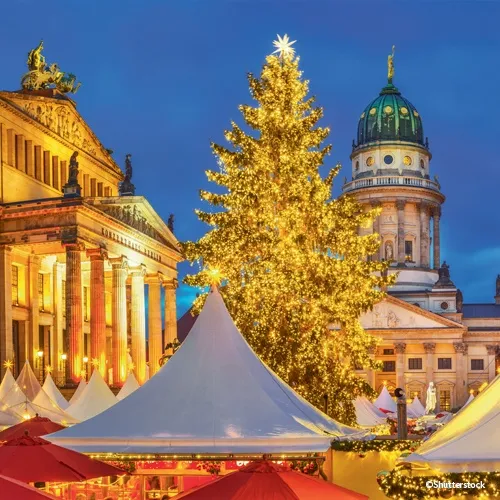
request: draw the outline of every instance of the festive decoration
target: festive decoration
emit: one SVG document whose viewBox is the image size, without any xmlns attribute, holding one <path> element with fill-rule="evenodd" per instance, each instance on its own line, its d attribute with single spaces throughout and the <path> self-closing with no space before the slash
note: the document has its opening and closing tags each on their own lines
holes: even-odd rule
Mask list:
<svg viewBox="0 0 500 500">
<path fill-rule="evenodd" d="M 370 451 L 375 451 L 379 452 L 386 451 L 415 451 L 418 447 L 421 441 L 409 440 L 379 439 L 367 441 L 332 441 L 332 448 L 334 451 L 353 452 L 360 454 L 364 454 Z"/>
<path fill-rule="evenodd" d="M 225 136 L 234 148 L 211 144 L 221 171 L 207 171 L 208 179 L 225 189 L 224 194 L 201 191 L 201 198 L 222 211 L 197 212 L 198 218 L 212 227 L 199 241 L 183 243 L 185 258 L 201 265 L 200 273 L 185 278 L 187 284 L 204 287 L 213 282 L 210 270 L 217 269 L 223 277 L 220 288 L 226 304 L 238 327 L 259 357 L 295 390 L 317 407 L 326 409 L 331 416 L 345 423 L 355 424 L 353 400 L 359 395 L 372 395 L 372 389 L 354 371 L 358 365 L 372 370 L 380 367 L 367 353 L 377 342 L 361 328 L 358 317 L 383 298 L 385 286 L 394 282 L 394 276 L 387 277 L 387 263 L 372 260 L 379 247 L 378 234 L 359 235 L 359 227 L 370 223 L 379 210 L 364 211 L 354 198 L 349 196 L 332 199 L 332 183 L 340 169 L 338 165 L 322 177 L 319 170 L 332 147 L 322 145 L 330 130 L 316 126 L 323 115 L 322 108 L 313 107 L 314 98 L 308 98 L 308 82 L 303 80 L 298 58 L 292 56 L 289 39 L 285 37 L 277 42 L 284 57 L 268 55 L 260 77 L 249 76 L 250 91 L 258 106 L 239 106 L 248 127 L 258 132 L 254 138 L 234 123 Z M 202 294 L 194 303 L 194 312 L 199 311 L 205 298 Z"/>
<path fill-rule="evenodd" d="M 438 476 L 409 476 L 408 470 L 402 469 L 395 469 L 390 472 L 386 471 L 382 471 L 376 476 L 381 489 L 387 497 L 396 499 L 407 500 L 424 499 L 436 497 L 441 498 L 446 498 L 463 496 L 489 498 L 500 496 L 500 472 L 477 473 L 451 473 Z M 465 489 L 459 488 L 453 488 L 453 483 L 474 483 L 477 487 Z M 429 482 L 450 485 L 450 487 L 434 488 L 429 487 Z M 484 488 L 478 487 L 477 485 L 484 486 Z M 482 480 L 483 485 L 480 484 Z"/>
<path fill-rule="evenodd" d="M 295 41 L 291 41 L 286 33 L 283 38 L 277 35 L 278 40 L 273 42 L 273 44 L 276 49 L 272 54 L 277 54 L 282 58 L 289 57 L 293 57 L 295 53 L 295 49 L 291 46 L 297 42 Z"/>
<path fill-rule="evenodd" d="M 292 461 L 290 464 L 290 468 L 293 470 L 302 472 L 302 473 L 311 475 L 315 474 L 318 470 L 318 464 L 314 461 Z"/>
<path fill-rule="evenodd" d="M 12 369 L 13 365 L 13 362 L 10 360 L 5 360 L 3 364 L 4 368 L 8 369 Z"/>
<path fill-rule="evenodd" d="M 122 470 L 128 474 L 133 474 L 136 470 L 136 463 L 133 461 L 128 461 L 124 460 L 126 461 L 106 461 L 106 463 L 115 467 Z"/>
<path fill-rule="evenodd" d="M 221 461 L 202 461 L 197 467 L 198 470 L 204 470 L 210 474 L 213 475 L 217 475 L 219 474 L 221 469 L 222 463 Z"/>
<path fill-rule="evenodd" d="M 159 365 L 162 366 L 172 357 L 180 346 L 181 345 L 178 339 L 176 338 L 172 341 L 174 342 L 169 343 L 166 345 L 164 350 L 165 352 L 169 352 L 171 348 L 172 352 L 171 354 L 163 354 L 161 358 L 159 360 Z"/>
</svg>

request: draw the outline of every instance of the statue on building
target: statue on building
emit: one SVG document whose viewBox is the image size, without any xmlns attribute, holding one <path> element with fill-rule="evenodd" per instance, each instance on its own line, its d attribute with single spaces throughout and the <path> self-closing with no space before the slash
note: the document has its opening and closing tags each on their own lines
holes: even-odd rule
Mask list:
<svg viewBox="0 0 500 500">
<path fill-rule="evenodd" d="M 54 88 L 63 93 L 76 93 L 81 84 L 76 82 L 76 76 L 70 73 L 66 74 L 60 70 L 57 64 L 47 65 L 45 58 L 42 54 L 43 46 L 43 40 L 40 44 L 29 52 L 27 62 L 28 72 L 21 78 L 21 85 L 24 90 L 36 90 Z"/>
<path fill-rule="evenodd" d="M 498 274 L 496 280 L 496 296 L 500 296 L 500 274 Z"/>
<path fill-rule="evenodd" d="M 389 262 L 393 260 L 394 255 L 393 254 L 393 247 L 392 242 L 388 241 L 385 245 L 385 260 Z"/>
<path fill-rule="evenodd" d="M 393 83 L 394 73 L 394 63 L 395 47 L 393 44 L 392 48 L 392 52 L 388 57 L 388 83 L 391 84 Z"/>
<path fill-rule="evenodd" d="M 133 171 L 131 160 L 131 154 L 127 154 L 125 160 L 125 175 L 124 179 L 120 185 L 119 192 L 120 196 L 135 196 L 135 185 L 131 182 Z"/>
<path fill-rule="evenodd" d="M 428 414 L 434 411 L 435 410 L 437 401 L 436 396 L 436 389 L 433 382 L 431 381 L 427 390 L 426 403 L 425 413 Z"/>
<path fill-rule="evenodd" d="M 463 308 L 463 295 L 460 289 L 458 289 L 456 295 L 456 308 L 458 313 L 462 312 Z"/>
<path fill-rule="evenodd" d="M 175 217 L 174 214 L 170 214 L 169 219 L 168 217 L 167 225 L 169 229 L 173 234 L 174 231 L 174 221 Z"/>
<path fill-rule="evenodd" d="M 449 288 L 456 287 L 450 277 L 450 267 L 445 260 L 438 270 L 438 279 L 434 287 L 443 288 Z"/>
<path fill-rule="evenodd" d="M 78 183 L 79 165 L 77 160 L 78 156 L 78 152 L 76 150 L 72 155 L 69 162 L 69 173 L 67 183 L 63 186 L 63 192 L 65 197 L 77 197 L 81 196 L 81 187 Z"/>
</svg>

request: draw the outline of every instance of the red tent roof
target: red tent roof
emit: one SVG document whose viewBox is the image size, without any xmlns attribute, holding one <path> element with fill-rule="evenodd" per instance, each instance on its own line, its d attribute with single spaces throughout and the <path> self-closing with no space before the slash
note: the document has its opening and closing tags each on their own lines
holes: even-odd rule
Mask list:
<svg viewBox="0 0 500 500">
<path fill-rule="evenodd" d="M 0 442 L 22 437 L 28 432 L 29 435 L 33 437 L 37 437 L 56 432 L 65 428 L 65 427 L 50 420 L 50 419 L 43 417 L 37 416 L 10 427 L 0 432 Z"/>
<path fill-rule="evenodd" d="M 57 499 L 55 497 L 21 482 L 11 478 L 0 475 L 0 488 L 1 498 L 20 500 L 32 500 Z"/>
</svg>

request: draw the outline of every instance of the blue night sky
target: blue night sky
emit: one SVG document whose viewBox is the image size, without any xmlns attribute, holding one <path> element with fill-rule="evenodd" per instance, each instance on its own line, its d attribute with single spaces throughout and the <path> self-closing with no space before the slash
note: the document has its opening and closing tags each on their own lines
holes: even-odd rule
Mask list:
<svg viewBox="0 0 500 500">
<path fill-rule="evenodd" d="M 44 39 L 47 62 L 58 62 L 62 70 L 75 73 L 84 84 L 75 97 L 79 111 L 121 166 L 126 153 L 132 153 L 137 194 L 145 195 L 165 221 L 172 211 L 176 217 L 176 235 L 181 241 L 202 236 L 206 227 L 195 218 L 194 209 L 204 207 L 197 196 L 199 188 L 210 188 L 203 171 L 217 167 L 209 145 L 210 141 L 224 142 L 223 133 L 232 119 L 241 123 L 237 105 L 250 102 L 245 73 L 259 72 L 277 34 L 289 33 L 301 58 L 302 69 L 319 104 L 325 108 L 324 124 L 331 125 L 332 165 L 339 160 L 344 166 L 333 193 L 338 194 L 343 177 L 351 175 L 349 157 L 359 115 L 386 82 L 386 58 L 393 44 L 397 46 L 395 83 L 420 112 L 433 156 L 431 175 L 437 174 L 447 198 L 442 215 L 442 256 L 451 266 L 452 279 L 464 292 L 465 302 L 492 302 L 496 275 L 500 272 L 500 234 L 498 220 L 500 109 L 500 4 L 495 2 L 425 1 L 279 1 L 167 0 L 45 1 L 14 0 L 2 6 L 0 89 L 18 90 L 28 51 Z M 180 287 L 178 313 L 185 312 L 197 290 Z M 181 277 L 190 269 L 188 263 L 180 265 Z"/>
</svg>

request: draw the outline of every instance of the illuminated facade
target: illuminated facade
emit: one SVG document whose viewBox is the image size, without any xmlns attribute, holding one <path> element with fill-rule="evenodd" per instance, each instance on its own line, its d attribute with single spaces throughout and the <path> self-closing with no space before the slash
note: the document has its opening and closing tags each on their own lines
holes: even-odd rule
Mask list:
<svg viewBox="0 0 500 500">
<path fill-rule="evenodd" d="M 464 404 L 470 391 L 476 392 L 484 383 L 493 380 L 500 365 L 500 276 L 496 283 L 495 304 L 464 304 L 462 294 L 450 278 L 449 266 L 441 261 L 440 246 L 441 205 L 445 202 L 437 176 L 431 177 L 431 154 L 428 141 L 424 136 L 421 118 L 417 110 L 394 86 L 391 74 L 388 83 L 361 114 L 351 156 L 352 164 L 352 180 L 344 183 L 343 192 L 353 194 L 366 208 L 377 207 L 382 211 L 371 227 L 360 229 L 364 234 L 375 232 L 382 238 L 378 257 L 390 262 L 390 273 L 399 272 L 397 284 L 390 289 L 388 298 L 360 318 L 364 328 L 381 339 L 381 345 L 372 355 L 383 363 L 383 372 L 359 370 L 377 391 L 385 384 L 389 387 L 403 387 L 410 396 L 418 395 L 425 406 L 425 392 L 430 381 L 436 383 L 438 394 L 438 408 L 447 410 Z"/>
<path fill-rule="evenodd" d="M 0 92 L 0 362 L 3 375 L 5 362 L 13 361 L 15 374 L 28 359 L 41 376 L 48 368 L 59 383 L 76 383 L 96 365 L 110 385 L 121 386 L 132 368 L 141 383 L 157 370 L 164 345 L 177 337 L 175 314 L 176 307 L 177 263 L 181 260 L 176 237 L 143 196 L 136 196 L 131 182 L 132 170 L 130 155 L 126 159 L 127 170 L 125 175 L 78 113 L 74 102 L 66 96 L 68 86 L 29 90 L 23 78 L 24 90 L 17 92 Z M 164 325 L 162 323 L 162 293 L 165 299 Z M 146 343 L 146 316 L 150 343 Z M 146 312 L 145 289 L 148 295 Z"/>
</svg>

